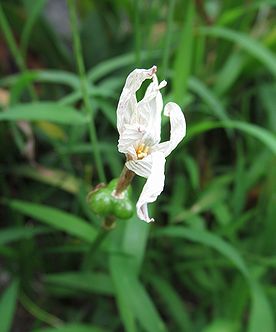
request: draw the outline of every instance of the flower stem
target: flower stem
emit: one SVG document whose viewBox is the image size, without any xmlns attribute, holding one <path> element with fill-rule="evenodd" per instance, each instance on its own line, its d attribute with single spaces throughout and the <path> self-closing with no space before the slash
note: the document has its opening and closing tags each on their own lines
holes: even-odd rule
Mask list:
<svg viewBox="0 0 276 332">
<path fill-rule="evenodd" d="M 43 309 L 37 306 L 37 304 L 35 303 L 22 292 L 19 297 L 20 301 L 22 305 L 26 310 L 28 312 L 36 318 L 50 325 L 50 326 L 57 327 L 61 326 L 65 323 L 59 318 L 47 312 Z"/>
<path fill-rule="evenodd" d="M 97 235 L 97 236 L 94 241 L 91 245 L 88 251 L 85 255 L 83 259 L 82 264 L 81 266 L 82 270 L 87 271 L 91 269 L 93 265 L 93 258 L 96 252 L 100 247 L 102 243 L 105 239 L 109 233 L 109 231 L 115 227 L 116 219 L 112 216 L 107 216 L 104 220 L 102 226 Z"/>
<path fill-rule="evenodd" d="M 7 19 L 5 15 L 1 3 L 0 6 L 0 24 L 8 45 L 17 65 L 19 69 L 23 72 L 26 70 L 26 67 L 22 56 L 18 49 L 14 38 L 10 27 Z"/>
<path fill-rule="evenodd" d="M 115 190 L 115 196 L 119 196 L 121 193 L 125 191 L 132 181 L 135 175 L 135 173 L 127 168 L 125 165 L 124 167 L 119 178 L 118 183 Z"/>
<path fill-rule="evenodd" d="M 67 0 L 69 10 L 71 27 L 73 36 L 73 41 L 74 49 L 80 80 L 81 90 L 83 98 L 85 109 L 88 117 L 90 117 L 88 122 L 88 126 L 90 138 L 93 148 L 93 152 L 96 165 L 99 176 L 100 182 L 105 182 L 106 180 L 104 169 L 101 157 L 98 146 L 98 141 L 94 119 L 93 112 L 89 98 L 88 89 L 88 83 L 87 78 L 85 73 L 85 69 L 82 55 L 82 51 L 80 39 L 78 31 L 77 21 L 76 4 L 76 0 Z"/>
<path fill-rule="evenodd" d="M 167 21 L 167 25 L 164 48 L 163 54 L 162 69 L 162 73 L 163 77 L 166 77 L 167 75 L 169 61 L 170 51 L 171 46 L 173 37 L 173 17 L 175 6 L 175 0 L 170 0 L 168 6 L 169 6 L 168 11 Z"/>
<path fill-rule="evenodd" d="M 17 66 L 21 73 L 24 74 L 28 72 L 27 66 L 25 61 L 18 47 L 17 46 L 16 41 L 13 35 L 10 25 L 2 7 L 1 3 L 0 6 L 0 27 L 2 30 L 8 46 Z M 32 85 L 28 85 L 28 89 L 31 97 L 33 100 L 37 100 L 36 93 L 33 86 Z"/>
</svg>

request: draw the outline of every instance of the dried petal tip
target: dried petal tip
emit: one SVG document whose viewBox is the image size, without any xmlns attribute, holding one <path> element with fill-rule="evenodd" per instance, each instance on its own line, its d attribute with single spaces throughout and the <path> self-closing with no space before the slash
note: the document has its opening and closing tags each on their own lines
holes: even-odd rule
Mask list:
<svg viewBox="0 0 276 332">
<path fill-rule="evenodd" d="M 157 66 L 154 65 L 151 69 L 150 67 L 150 76 L 153 76 L 157 71 Z"/>
</svg>

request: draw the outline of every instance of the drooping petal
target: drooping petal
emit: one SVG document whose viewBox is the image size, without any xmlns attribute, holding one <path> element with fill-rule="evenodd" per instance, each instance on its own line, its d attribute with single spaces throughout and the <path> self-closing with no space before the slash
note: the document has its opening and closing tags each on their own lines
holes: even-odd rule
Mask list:
<svg viewBox="0 0 276 332">
<path fill-rule="evenodd" d="M 153 82 L 149 86 L 146 92 L 144 97 L 137 105 L 137 109 L 138 123 L 146 128 L 146 134 L 143 139 L 143 141 L 145 144 L 150 146 L 158 144 L 160 142 L 161 122 L 161 115 L 163 107 L 163 101 L 162 96 L 160 92 L 160 89 L 167 85 L 167 81 L 162 81 L 159 85 L 155 74 L 153 77 Z"/>
<path fill-rule="evenodd" d="M 144 69 L 136 69 L 129 74 L 126 80 L 126 82 L 122 92 L 120 98 L 117 109 L 117 128 L 119 132 L 119 135 L 121 135 L 123 131 L 126 124 L 131 124 L 131 119 L 133 115 L 137 110 L 137 105 L 136 92 L 140 87 L 144 80 L 152 78 L 156 71 L 158 67 L 154 66 L 148 70 Z"/>
<path fill-rule="evenodd" d="M 165 161 L 165 155 L 161 152 L 156 152 L 151 154 L 152 161 L 151 172 L 144 187 L 136 205 L 137 210 L 137 214 L 140 219 L 149 223 L 155 219 L 149 217 L 148 212 L 147 204 L 154 202 L 163 190 L 165 177 L 164 173 Z"/>
<path fill-rule="evenodd" d="M 171 127 L 170 132 L 170 140 L 162 143 L 158 144 L 155 150 L 163 152 L 166 158 L 171 152 L 172 152 L 185 136 L 186 134 L 186 123 L 184 115 L 180 108 L 176 103 L 170 102 L 165 106 L 164 113 L 165 115 L 170 117 L 170 123 Z"/>
<path fill-rule="evenodd" d="M 125 164 L 125 165 L 127 168 L 135 173 L 140 176 L 147 178 L 149 177 L 151 173 L 152 163 L 152 155 L 149 155 L 142 159 L 130 160 L 128 160 Z"/>
</svg>

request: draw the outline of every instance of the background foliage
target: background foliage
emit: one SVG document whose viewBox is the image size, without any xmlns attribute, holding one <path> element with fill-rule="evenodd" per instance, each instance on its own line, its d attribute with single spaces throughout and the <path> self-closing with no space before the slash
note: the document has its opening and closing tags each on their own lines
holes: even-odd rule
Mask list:
<svg viewBox="0 0 276 332">
<path fill-rule="evenodd" d="M 0 138 L 1 231 L 0 236 L 0 331 L 68 332 L 105 331 L 135 331 L 274 332 L 275 326 L 276 290 L 275 286 L 276 182 L 276 121 L 275 104 L 276 48 L 275 1 L 208 0 L 132 1 L 84 1 L 16 0 L 0 0 L 1 47 L 0 56 Z M 128 221 L 118 221 L 115 229 L 109 232 L 102 231 L 100 218 L 92 214 L 86 203 L 86 194 L 91 187 L 119 175 L 125 160 L 117 151 L 116 106 L 126 75 L 136 67 L 149 68 L 154 64 L 158 66 L 158 78 L 168 80 L 166 100 L 174 100 L 182 106 L 187 122 L 187 137 L 168 160 L 165 191 L 151 208 L 157 222 L 148 226 L 134 217 Z M 138 197 L 144 180 L 134 178 L 133 201 Z M 164 131 L 168 133 L 168 124 L 164 120 Z"/>
</svg>

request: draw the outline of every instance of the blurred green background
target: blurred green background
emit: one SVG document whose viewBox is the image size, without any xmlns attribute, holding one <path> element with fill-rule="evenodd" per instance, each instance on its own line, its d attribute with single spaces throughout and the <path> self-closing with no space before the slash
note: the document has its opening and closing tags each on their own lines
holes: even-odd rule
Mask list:
<svg viewBox="0 0 276 332">
<path fill-rule="evenodd" d="M 276 83 L 276 32 L 275 17 L 276 1 L 226 0 L 117 1 L 0 0 L 0 7 L 0 220 L 0 331 L 67 332 L 125 331 L 130 332 L 200 331 L 207 332 L 275 332 L 276 294 L 276 171 Z M 165 190 L 150 208 L 156 222 L 148 225 L 135 216 L 129 221 L 119 221 L 112 231 L 103 231 L 100 218 L 91 212 L 86 202 L 87 192 L 99 183 L 119 176 L 125 159 L 117 150 L 116 107 L 126 76 L 135 68 L 149 68 L 154 64 L 158 66 L 158 78 L 168 80 L 168 87 L 162 90 L 165 102 L 174 101 L 181 105 L 187 121 L 187 136 L 167 160 Z M 132 187 L 134 204 L 145 181 L 135 176 Z M 164 118 L 163 128 L 164 140 L 169 136 L 169 125 Z"/>
</svg>

